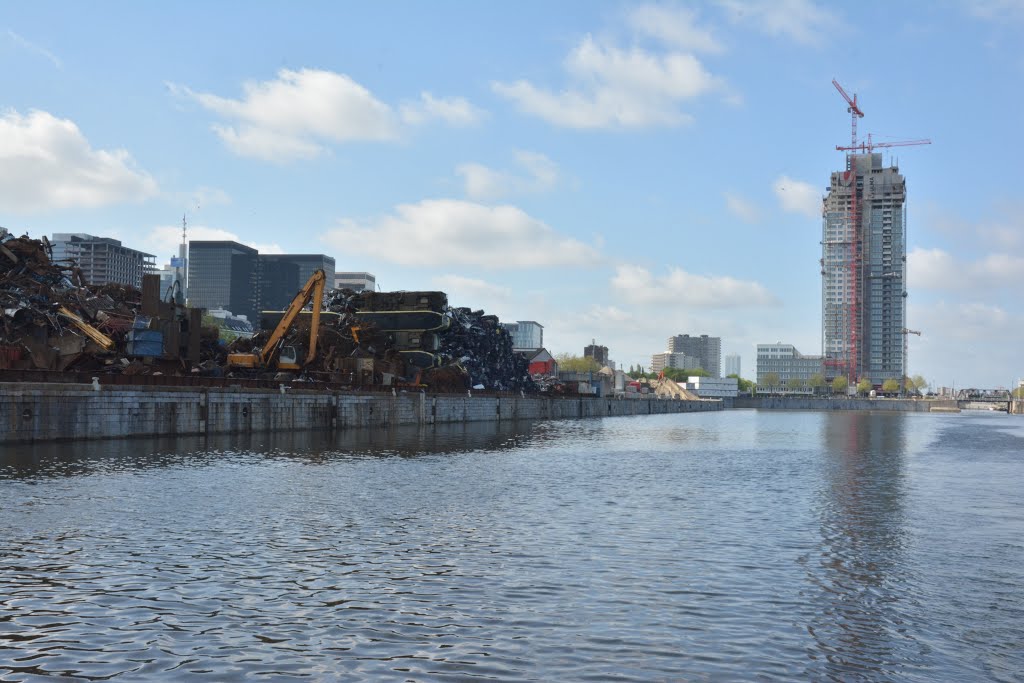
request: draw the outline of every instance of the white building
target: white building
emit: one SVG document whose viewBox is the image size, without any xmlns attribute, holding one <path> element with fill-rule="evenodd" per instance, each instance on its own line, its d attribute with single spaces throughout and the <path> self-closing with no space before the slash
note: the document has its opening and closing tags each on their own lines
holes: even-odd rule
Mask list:
<svg viewBox="0 0 1024 683">
<path fill-rule="evenodd" d="M 350 289 L 356 292 L 369 291 L 375 291 L 376 286 L 375 277 L 373 274 L 366 272 L 334 272 L 334 289 Z"/>
<path fill-rule="evenodd" d="M 729 354 L 725 356 L 725 376 L 734 375 L 741 376 L 741 358 L 739 354 Z"/>
<path fill-rule="evenodd" d="M 54 261 L 74 262 L 81 271 L 87 283 L 93 285 L 103 285 L 113 283 L 129 285 L 138 288 L 142 287 L 142 276 L 156 270 L 154 255 L 124 247 L 120 241 L 112 238 L 95 236 L 82 233 L 55 233 L 52 238 L 53 256 Z"/>
<path fill-rule="evenodd" d="M 690 376 L 686 384 L 686 389 L 698 395 L 700 398 L 735 398 L 738 394 L 738 378 L 721 378 Z"/>
</svg>

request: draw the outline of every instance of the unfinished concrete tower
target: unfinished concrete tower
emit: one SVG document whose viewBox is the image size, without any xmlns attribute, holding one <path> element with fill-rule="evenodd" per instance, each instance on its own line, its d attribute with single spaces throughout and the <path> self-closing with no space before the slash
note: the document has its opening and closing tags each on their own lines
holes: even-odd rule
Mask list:
<svg viewBox="0 0 1024 683">
<path fill-rule="evenodd" d="M 906 317 L 906 299 L 905 180 L 896 166 L 883 166 L 882 154 L 869 152 L 846 154 L 846 170 L 832 173 L 829 190 L 824 200 L 821 270 L 822 278 L 822 337 L 825 374 L 829 377 L 846 376 L 851 384 L 867 377 L 875 386 L 890 378 L 901 380 L 904 375 L 904 333 Z"/>
</svg>

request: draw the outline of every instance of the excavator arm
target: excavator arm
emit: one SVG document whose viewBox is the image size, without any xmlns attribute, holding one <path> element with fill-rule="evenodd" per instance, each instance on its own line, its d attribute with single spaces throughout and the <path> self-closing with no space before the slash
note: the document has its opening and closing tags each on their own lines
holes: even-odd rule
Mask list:
<svg viewBox="0 0 1024 683">
<path fill-rule="evenodd" d="M 307 364 L 315 358 L 322 303 L 326 277 L 323 270 L 318 269 L 311 275 L 309 279 L 296 295 L 260 353 L 260 362 L 263 367 L 267 367 L 280 342 L 291 327 L 301 311 L 312 299 L 313 305 L 311 327 L 311 335 L 306 362 Z"/>
</svg>

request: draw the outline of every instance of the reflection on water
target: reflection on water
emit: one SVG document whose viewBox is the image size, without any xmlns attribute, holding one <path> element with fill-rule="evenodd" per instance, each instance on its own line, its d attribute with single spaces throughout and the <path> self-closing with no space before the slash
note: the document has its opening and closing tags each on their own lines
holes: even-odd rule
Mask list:
<svg viewBox="0 0 1024 683">
<path fill-rule="evenodd" d="M 922 645 L 906 632 L 901 602 L 917 599 L 907 588 L 913 584 L 902 554 L 905 534 L 903 517 L 905 438 L 906 421 L 914 416 L 857 412 L 834 412 L 823 415 L 821 427 L 823 478 L 820 485 L 821 546 L 805 558 L 809 582 L 820 590 L 813 599 L 821 608 L 808 627 L 822 654 L 828 679 L 843 681 L 861 675 L 890 678 L 906 673 L 905 669 L 918 659 Z"/>
<path fill-rule="evenodd" d="M 59 675 L 75 680 L 205 679 L 420 680 L 1017 680 L 1024 669 L 1024 596 L 1022 431 L 1012 421 L 954 416 L 726 411 L 712 414 L 650 416 L 554 422 L 448 425 L 331 434 L 311 432 L 201 439 L 94 442 L 6 448 L 0 456 L 0 681 Z"/>
</svg>

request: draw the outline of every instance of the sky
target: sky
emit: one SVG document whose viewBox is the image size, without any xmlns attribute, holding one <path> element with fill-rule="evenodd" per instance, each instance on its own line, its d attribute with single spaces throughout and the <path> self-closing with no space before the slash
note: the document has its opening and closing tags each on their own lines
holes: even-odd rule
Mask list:
<svg viewBox="0 0 1024 683">
<path fill-rule="evenodd" d="M 70 231 L 112 237 L 167 264 L 180 240 L 183 215 L 192 239 L 233 239 L 272 253 L 323 253 L 336 258 L 337 269 L 373 272 L 382 290 L 445 290 L 451 304 L 544 325 L 544 345 L 553 353 L 577 354 L 594 340 L 621 366 L 644 365 L 676 334 L 721 336 L 723 354 L 740 354 L 744 378 L 756 377 L 756 344 L 782 341 L 810 355 L 821 351 L 821 199 L 851 137 L 850 114 L 832 79 L 859 98 L 858 132 L 879 142 L 930 138 L 932 144 L 887 149 L 908 183 L 908 310 L 909 370 L 935 387 L 1009 387 L 1024 375 L 1020 340 L 1024 339 L 1024 184 L 1021 112 L 1024 107 L 1024 0 L 828 3 L 809 0 L 719 0 L 655 3 L 582 1 L 538 2 L 42 2 L 4 4 L 0 32 L 0 226 L 35 237 Z"/>
</svg>

